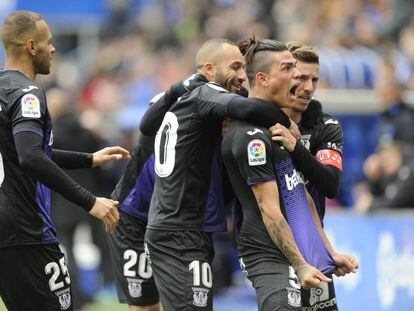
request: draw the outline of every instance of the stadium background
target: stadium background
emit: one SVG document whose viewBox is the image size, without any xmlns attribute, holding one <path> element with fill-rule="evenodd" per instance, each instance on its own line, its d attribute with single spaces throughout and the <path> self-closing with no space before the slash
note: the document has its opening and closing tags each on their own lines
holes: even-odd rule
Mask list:
<svg viewBox="0 0 414 311">
<path fill-rule="evenodd" d="M 406 87 L 405 98 L 410 104 L 414 104 L 414 20 L 410 20 L 414 12 L 411 0 L 154 0 L 76 0 L 66 1 L 0 0 L 0 18 L 17 9 L 35 11 L 42 14 L 50 25 L 57 50 L 53 61 L 52 74 L 38 79 L 49 93 L 49 104 L 68 111 L 80 120 L 80 125 L 95 134 L 101 143 L 121 144 L 131 150 L 137 127 L 151 97 L 192 72 L 195 52 L 202 42 L 210 37 L 227 37 L 235 40 L 251 34 L 286 41 L 295 40 L 316 46 L 320 54 L 321 68 L 321 79 L 316 97 L 322 101 L 326 111 L 336 116 L 342 123 L 345 141 L 344 158 L 344 171 L 341 190 L 336 200 L 330 203 L 331 208 L 326 221 L 326 229 L 338 250 L 349 252 L 357 257 L 361 265 L 358 274 L 337 281 L 338 301 L 342 310 L 413 310 L 414 298 L 414 216 L 409 210 L 401 211 L 393 210 L 374 215 L 359 215 L 354 212 L 354 186 L 364 180 L 362 165 L 366 157 L 373 152 L 377 141 L 377 124 L 381 108 L 374 84 L 381 64 L 385 61 L 393 64 L 398 81 Z M 86 305 L 83 310 L 127 310 L 126 306 L 117 306 L 110 276 L 102 277 L 99 271 L 109 260 L 92 241 L 91 224 L 84 221 L 77 229 L 77 250 L 84 255 L 79 257 L 80 283 L 83 291 L 96 298 L 94 303 Z M 230 248 L 227 237 L 220 237 L 218 243 L 229 267 L 224 281 L 217 274 L 215 280 L 223 284 L 217 296 L 215 310 L 256 310 L 253 292 L 238 271 L 234 251 Z M 107 167 L 99 174 L 104 174 L 106 186 L 101 191 L 107 194 L 122 171 L 122 167 Z"/>
</svg>

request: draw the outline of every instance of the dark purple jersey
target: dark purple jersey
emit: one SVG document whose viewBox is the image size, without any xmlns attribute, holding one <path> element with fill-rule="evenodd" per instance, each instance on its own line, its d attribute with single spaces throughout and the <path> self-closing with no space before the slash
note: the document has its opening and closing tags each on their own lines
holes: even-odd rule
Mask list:
<svg viewBox="0 0 414 311">
<path fill-rule="evenodd" d="M 57 242 L 55 234 L 55 229 L 50 216 L 50 189 L 43 185 L 33 177 L 26 173 L 20 166 L 13 136 L 20 132 L 32 132 L 42 137 L 43 150 L 47 156 L 51 157 L 53 140 L 51 119 L 48 110 L 44 92 L 41 87 L 21 73 L 13 70 L 0 71 L 0 199 L 0 247 L 34 244 L 44 244 Z"/>
</svg>

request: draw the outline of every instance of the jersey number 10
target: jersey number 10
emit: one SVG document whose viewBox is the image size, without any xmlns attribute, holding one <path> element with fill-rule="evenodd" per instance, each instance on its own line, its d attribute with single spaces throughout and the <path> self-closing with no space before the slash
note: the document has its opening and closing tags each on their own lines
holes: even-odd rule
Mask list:
<svg viewBox="0 0 414 311">
<path fill-rule="evenodd" d="M 177 118 L 175 114 L 171 112 L 167 112 L 161 125 L 157 133 L 155 140 L 155 170 L 156 174 L 160 177 L 167 177 L 173 172 L 175 164 L 175 148 L 177 141 L 177 136 L 178 122 Z"/>
<path fill-rule="evenodd" d="M 4 171 L 3 160 L 1 152 L 0 154 L 0 187 L 1 187 L 4 180 L 5 175 Z"/>
</svg>

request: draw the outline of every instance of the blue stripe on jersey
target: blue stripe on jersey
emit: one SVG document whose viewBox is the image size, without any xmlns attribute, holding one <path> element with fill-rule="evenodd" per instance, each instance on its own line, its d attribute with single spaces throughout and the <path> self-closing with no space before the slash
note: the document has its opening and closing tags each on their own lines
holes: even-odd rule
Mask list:
<svg viewBox="0 0 414 311">
<path fill-rule="evenodd" d="M 223 192 L 222 160 L 221 155 L 221 141 L 216 148 L 214 152 L 212 160 L 211 173 L 209 192 L 205 209 L 205 219 L 203 227 L 203 232 L 223 232 L 227 231 L 227 218 L 224 201 Z"/>
<path fill-rule="evenodd" d="M 301 253 L 306 261 L 317 268 L 324 273 L 332 273 L 336 268 L 332 258 L 324 244 L 314 223 L 306 197 L 305 188 L 300 176 L 296 171 L 291 159 L 290 158 L 275 164 L 275 166 L 279 180 L 279 188 L 280 194 L 283 200 L 286 217 L 296 242 Z"/>
<path fill-rule="evenodd" d="M 36 202 L 39 207 L 39 215 L 43 221 L 42 232 L 42 241 L 44 244 L 57 242 L 56 231 L 50 215 L 51 209 L 51 190 L 47 187 L 39 182 L 37 182 L 36 191 Z M 48 157 L 51 157 L 52 151 L 53 136 L 52 131 L 52 126 L 51 121 L 49 115 L 47 115 L 47 121 L 46 130 L 44 135 L 43 146 L 43 150 Z"/>
</svg>

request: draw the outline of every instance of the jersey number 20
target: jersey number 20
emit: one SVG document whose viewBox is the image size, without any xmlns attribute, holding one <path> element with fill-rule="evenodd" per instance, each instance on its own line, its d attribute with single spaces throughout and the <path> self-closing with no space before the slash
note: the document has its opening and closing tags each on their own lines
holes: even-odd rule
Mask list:
<svg viewBox="0 0 414 311">
<path fill-rule="evenodd" d="M 161 125 L 157 133 L 155 140 L 155 170 L 156 174 L 160 177 L 167 177 L 173 172 L 175 164 L 175 148 L 177 141 L 177 136 L 178 122 L 177 118 L 175 114 L 171 112 L 167 112 Z"/>
</svg>

